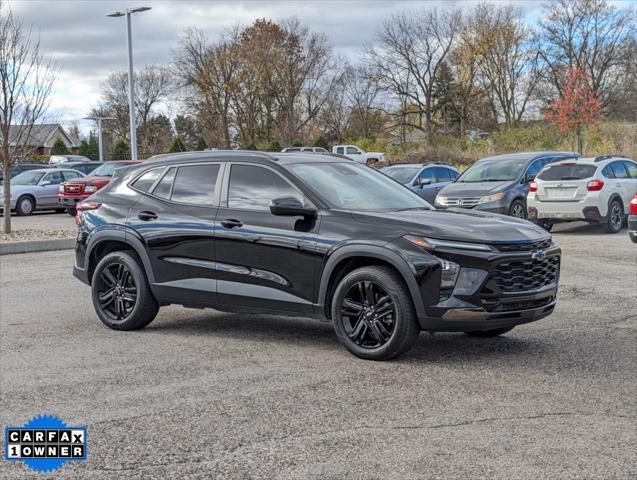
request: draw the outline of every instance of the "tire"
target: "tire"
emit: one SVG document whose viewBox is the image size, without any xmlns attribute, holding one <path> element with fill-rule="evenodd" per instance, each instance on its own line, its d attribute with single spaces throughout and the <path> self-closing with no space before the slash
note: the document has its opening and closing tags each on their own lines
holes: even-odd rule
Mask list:
<svg viewBox="0 0 637 480">
<path fill-rule="evenodd" d="M 31 197 L 27 196 L 23 196 L 17 199 L 15 212 L 19 216 L 27 216 L 32 214 L 35 209 L 35 202 Z"/>
<path fill-rule="evenodd" d="M 77 212 L 76 208 L 74 208 L 70 207 L 66 209 L 66 212 L 71 216 L 75 217 L 77 213 Z"/>
<path fill-rule="evenodd" d="M 63 208 L 57 208 L 53 210 L 56 212 L 54 213 L 63 213 L 67 210 Z"/>
<path fill-rule="evenodd" d="M 506 333 L 512 330 L 515 327 L 505 327 L 501 328 L 483 331 L 472 331 L 464 332 L 467 336 L 482 338 L 489 338 L 498 336 Z"/>
<path fill-rule="evenodd" d="M 527 218 L 527 212 L 526 207 L 523 201 L 519 200 L 514 200 L 510 206 L 508 215 L 513 217 L 525 219 Z"/>
<path fill-rule="evenodd" d="M 146 275 L 138 260 L 128 252 L 114 252 L 107 255 L 100 261 L 95 269 L 91 283 L 92 299 L 96 313 L 102 322 L 111 329 L 118 330 L 135 330 L 145 327 L 153 321 L 157 314 L 159 306 L 150 289 Z M 107 294 L 110 289 L 112 301 L 108 302 L 109 298 Z M 121 266 L 126 274 L 119 275 Z M 134 303 L 125 298 L 135 297 Z"/>
<path fill-rule="evenodd" d="M 370 266 L 355 270 L 346 275 L 337 286 L 332 299 L 331 313 L 336 335 L 345 348 L 359 358 L 371 360 L 387 360 L 398 356 L 410 349 L 419 337 L 420 331 L 412 299 L 402 278 L 392 268 L 381 266 Z M 369 299 L 369 285 L 371 285 L 371 298 L 375 298 L 374 303 L 368 301 L 376 310 L 370 310 L 365 303 L 365 299 Z"/>
<path fill-rule="evenodd" d="M 622 228 L 624 215 L 623 208 L 622 204 L 616 199 L 612 200 L 609 206 L 605 227 L 607 232 L 614 234 L 619 232 Z"/>
</svg>

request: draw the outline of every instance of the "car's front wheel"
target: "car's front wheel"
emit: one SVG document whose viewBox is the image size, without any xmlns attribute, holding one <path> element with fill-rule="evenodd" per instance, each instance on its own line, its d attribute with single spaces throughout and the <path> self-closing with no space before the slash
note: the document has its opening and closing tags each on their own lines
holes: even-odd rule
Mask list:
<svg viewBox="0 0 637 480">
<path fill-rule="evenodd" d="M 26 196 L 22 196 L 24 197 L 20 197 L 16 203 L 16 211 L 17 215 L 22 216 L 27 216 L 32 214 L 35 208 L 35 204 L 32 198 Z"/>
<path fill-rule="evenodd" d="M 331 313 L 336 334 L 340 342 L 352 353 L 360 358 L 374 360 L 387 360 L 400 355 L 410 349 L 418 338 L 420 330 L 412 300 L 402 278 L 392 268 L 381 266 L 370 266 L 355 270 L 345 276 L 335 290 L 331 308 Z"/>
<path fill-rule="evenodd" d="M 93 305 L 102 323 L 115 330 L 133 330 L 143 328 L 152 322 L 158 312 L 159 306 L 150 289 L 147 278 L 138 260 L 128 252 L 114 252 L 105 256 L 99 263 L 94 272 L 91 284 Z"/>
<path fill-rule="evenodd" d="M 523 219 L 527 219 L 527 213 L 525 204 L 520 200 L 516 200 L 512 202 L 509 211 L 509 216 Z"/>
</svg>

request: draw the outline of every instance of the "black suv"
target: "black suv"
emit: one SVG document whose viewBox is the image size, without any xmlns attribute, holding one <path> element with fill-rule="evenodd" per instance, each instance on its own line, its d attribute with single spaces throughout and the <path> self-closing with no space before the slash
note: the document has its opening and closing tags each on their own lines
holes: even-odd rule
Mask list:
<svg viewBox="0 0 637 480">
<path fill-rule="evenodd" d="M 554 310 L 561 254 L 548 232 L 528 221 L 489 213 L 457 209 L 437 210 L 411 191 L 372 168 L 327 155 L 217 151 L 178 154 L 156 157 L 136 166 L 119 169 L 110 184 L 79 204 L 75 275 L 92 288 L 92 298 L 98 316 L 109 327 L 120 330 L 141 329 L 154 319 L 161 305 L 176 304 L 194 308 L 211 307 L 223 311 L 247 311 L 327 318 L 333 322 L 338 338 L 351 353 L 366 359 L 389 359 L 410 349 L 421 331 L 456 331 L 479 337 L 491 337 L 509 331 L 516 325 L 544 318 Z"/>
</svg>

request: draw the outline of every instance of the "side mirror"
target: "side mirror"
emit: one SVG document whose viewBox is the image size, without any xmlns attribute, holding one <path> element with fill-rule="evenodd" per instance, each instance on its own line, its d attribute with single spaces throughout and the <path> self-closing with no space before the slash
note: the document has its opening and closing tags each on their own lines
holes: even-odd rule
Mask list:
<svg viewBox="0 0 637 480">
<path fill-rule="evenodd" d="M 429 178 L 417 178 L 415 182 L 414 183 L 415 186 L 422 186 L 431 184 L 431 179 Z"/>
<path fill-rule="evenodd" d="M 282 196 L 284 197 L 279 197 L 272 200 L 269 205 L 270 211 L 273 215 L 282 216 L 301 216 L 308 217 L 306 216 L 314 217 L 317 211 L 313 208 L 304 207 L 301 201 L 297 198 L 293 196 Z"/>
</svg>

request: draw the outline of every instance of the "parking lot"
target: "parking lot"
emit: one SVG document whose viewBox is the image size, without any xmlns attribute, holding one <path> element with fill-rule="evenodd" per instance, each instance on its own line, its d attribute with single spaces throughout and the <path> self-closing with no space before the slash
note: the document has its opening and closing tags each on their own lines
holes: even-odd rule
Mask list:
<svg viewBox="0 0 637 480">
<path fill-rule="evenodd" d="M 154 323 L 140 332 L 116 332 L 103 327 L 94 313 L 88 288 L 72 277 L 73 251 L 62 251 L 0 257 L 0 423 L 17 426 L 37 414 L 56 414 L 72 425 L 88 425 L 89 461 L 68 464 L 55 475 L 61 478 L 393 478 L 632 478 L 637 468 L 635 414 L 636 407 L 637 245 L 630 243 L 625 230 L 614 236 L 582 223 L 555 227 L 555 237 L 563 251 L 560 297 L 554 314 L 539 322 L 519 327 L 502 338 L 480 339 L 457 334 L 422 334 L 414 349 L 396 361 L 377 363 L 356 359 L 337 343 L 331 325 L 311 320 L 221 313 L 210 310 L 189 310 L 174 306 L 163 308 Z M 21 463 L 4 463 L 0 478 L 31 478 L 32 472 Z M 67 215 L 45 215 L 46 222 L 60 222 L 73 229 L 73 219 Z M 14 218 L 14 229 L 30 219 Z"/>
</svg>

